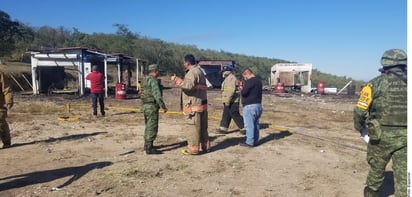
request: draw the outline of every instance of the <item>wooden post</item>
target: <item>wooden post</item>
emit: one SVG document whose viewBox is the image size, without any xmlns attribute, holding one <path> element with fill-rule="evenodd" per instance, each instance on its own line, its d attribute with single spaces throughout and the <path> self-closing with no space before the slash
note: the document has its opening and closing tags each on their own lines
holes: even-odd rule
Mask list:
<svg viewBox="0 0 412 197">
<path fill-rule="evenodd" d="M 20 84 L 11 73 L 10 76 L 16 83 L 21 89 L 22 91 L 26 91 L 24 89 Z"/>
</svg>

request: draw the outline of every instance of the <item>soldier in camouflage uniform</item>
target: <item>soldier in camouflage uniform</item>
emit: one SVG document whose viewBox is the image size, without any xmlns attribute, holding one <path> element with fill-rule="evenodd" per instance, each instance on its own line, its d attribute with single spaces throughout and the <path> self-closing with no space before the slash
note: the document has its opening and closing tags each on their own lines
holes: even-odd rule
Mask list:
<svg viewBox="0 0 412 197">
<path fill-rule="evenodd" d="M 222 100 L 224 108 L 223 111 L 220 126 L 216 131 L 217 133 L 222 134 L 227 134 L 228 130 L 232 118 L 236 124 L 239 128 L 241 133 L 245 135 L 244 122 L 243 118 L 239 112 L 239 103 L 240 99 L 239 90 L 239 81 L 234 74 L 235 69 L 233 65 L 224 66 L 223 71 L 224 80 L 221 86 L 222 96 Z"/>
<path fill-rule="evenodd" d="M 364 196 L 378 196 L 379 189 L 384 179 L 385 168 L 390 159 L 392 159 L 396 197 L 402 197 L 407 195 L 407 119 L 407 75 L 406 71 L 407 63 L 407 57 L 405 52 L 399 49 L 393 49 L 385 51 L 381 59 L 382 69 L 380 69 L 381 75 L 371 80 L 361 91 L 360 97 L 354 110 L 354 126 L 356 130 L 360 131 L 366 128 L 368 131 L 370 139 L 368 143 L 367 152 L 367 161 L 371 167 L 366 181 L 366 185 L 364 192 Z"/>
<path fill-rule="evenodd" d="M 145 154 L 160 154 L 161 152 L 153 147 L 153 143 L 157 135 L 158 131 L 159 109 L 162 108 L 165 114 L 168 110 L 166 107 L 162 97 L 162 88 L 160 83 L 157 78 L 160 74 L 157 64 L 153 64 L 148 66 L 149 72 L 149 76 L 143 80 L 141 98 L 142 104 L 142 108 L 144 115 L 145 120 L 144 149 Z"/>
<path fill-rule="evenodd" d="M 11 89 L 7 83 L 5 83 L 4 76 L 4 75 L 1 71 L 0 74 L 0 88 L 1 92 L 0 99 L 0 137 L 2 141 L 3 145 L 3 148 L 9 148 L 11 145 L 11 139 L 9 126 L 6 120 L 7 115 L 7 111 L 11 109 L 13 105 L 13 94 Z"/>
<path fill-rule="evenodd" d="M 174 80 L 175 84 L 182 89 L 183 112 L 189 123 L 195 125 L 195 131 L 187 131 L 187 137 L 188 145 L 187 149 L 183 149 L 180 153 L 187 155 L 196 155 L 202 152 L 210 152 L 210 143 L 208 133 L 208 122 L 207 99 L 207 90 L 206 79 L 203 73 L 200 68 L 196 63 L 195 58 L 192 54 L 185 55 L 183 63 L 186 70 L 186 73 L 184 79 L 174 76 L 172 76 L 171 80 Z"/>
</svg>

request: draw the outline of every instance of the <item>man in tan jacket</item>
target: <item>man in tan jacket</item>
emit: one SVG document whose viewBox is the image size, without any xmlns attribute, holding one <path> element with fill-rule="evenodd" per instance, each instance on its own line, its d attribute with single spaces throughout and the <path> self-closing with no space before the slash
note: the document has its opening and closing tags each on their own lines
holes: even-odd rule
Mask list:
<svg viewBox="0 0 412 197">
<path fill-rule="evenodd" d="M 223 69 L 223 77 L 225 78 L 221 86 L 222 95 L 223 111 L 220 126 L 216 131 L 217 133 L 222 134 L 226 134 L 232 119 L 233 119 L 242 134 L 246 134 L 245 133 L 243 118 L 239 112 L 239 103 L 240 99 L 239 92 L 239 81 L 234 74 L 235 69 L 233 65 L 226 65 Z"/>
<path fill-rule="evenodd" d="M 9 148 L 11 145 L 11 139 L 9 126 L 6 120 L 7 114 L 7 110 L 11 109 L 13 105 L 13 94 L 11 89 L 7 83 L 5 83 L 4 76 L 4 75 L 1 71 L 0 74 L 0 91 L 1 89 L 0 98 L 0 137 L 2 141 L 3 145 L 3 148 Z"/>
<path fill-rule="evenodd" d="M 173 75 L 171 79 L 175 82 L 175 84 L 182 89 L 183 113 L 190 123 L 195 125 L 195 131 L 187 131 L 187 137 L 188 145 L 187 149 L 182 150 L 182 154 L 189 155 L 196 155 L 200 153 L 200 151 L 209 152 L 210 148 L 210 143 L 208 133 L 208 123 L 207 100 L 207 90 L 206 79 L 203 73 L 200 68 L 196 63 L 195 58 L 192 54 L 188 54 L 184 56 L 183 64 L 186 70 L 186 75 L 185 73 L 184 79 L 174 76 Z"/>
</svg>

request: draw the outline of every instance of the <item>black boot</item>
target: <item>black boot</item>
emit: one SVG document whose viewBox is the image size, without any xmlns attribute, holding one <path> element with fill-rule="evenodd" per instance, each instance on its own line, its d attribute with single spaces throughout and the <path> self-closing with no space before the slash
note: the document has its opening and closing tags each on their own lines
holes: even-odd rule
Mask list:
<svg viewBox="0 0 412 197">
<path fill-rule="evenodd" d="M 364 189 L 364 197 L 378 197 L 378 192 L 376 191 L 371 190 L 370 188 L 366 186 Z"/>
<path fill-rule="evenodd" d="M 12 147 L 11 146 L 11 141 L 9 137 L 9 140 L 5 140 L 1 142 L 3 142 L 3 148 L 2 146 L 3 149 L 8 148 Z"/>
<path fill-rule="evenodd" d="M 146 152 L 148 146 L 146 142 L 144 144 L 144 152 Z"/>
<path fill-rule="evenodd" d="M 7 143 L 3 145 L 3 149 L 8 148 L 12 147 L 11 146 L 11 143 Z"/>
<path fill-rule="evenodd" d="M 162 152 L 158 150 L 153 147 L 153 142 L 149 143 L 145 143 L 144 149 L 144 153 L 147 155 L 156 154 L 162 154 Z"/>
</svg>

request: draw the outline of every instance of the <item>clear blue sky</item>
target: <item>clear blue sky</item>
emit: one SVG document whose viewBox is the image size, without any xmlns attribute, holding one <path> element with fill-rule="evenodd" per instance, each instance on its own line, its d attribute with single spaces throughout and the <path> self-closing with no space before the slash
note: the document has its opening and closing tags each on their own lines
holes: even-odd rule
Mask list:
<svg viewBox="0 0 412 197">
<path fill-rule="evenodd" d="M 364 80 L 369 80 L 379 74 L 377 70 L 380 66 L 380 58 L 385 50 L 393 48 L 407 49 L 407 0 L 247 0 L 210 0 L 206 1 L 186 0 L 73 0 L 67 1 L 45 0 L 0 0 L 0 10 L 4 11 L 10 15 L 13 20 L 17 20 L 33 27 L 44 26 L 58 27 L 62 26 L 68 29 L 77 28 L 80 32 L 89 33 L 115 33 L 116 29 L 113 24 L 124 24 L 133 32 L 149 37 L 180 44 L 194 45 L 201 49 L 222 50 L 228 52 L 261 57 L 276 58 L 303 63 L 312 63 L 314 67 L 322 72 Z"/>
</svg>

